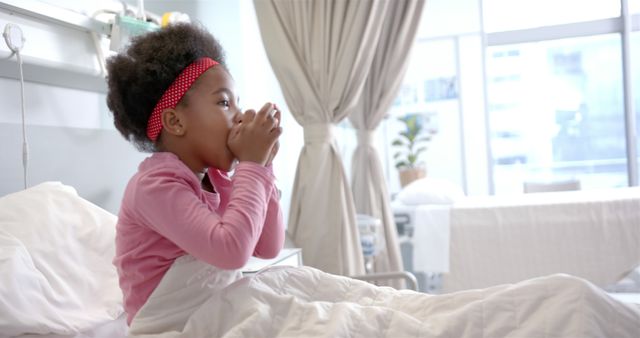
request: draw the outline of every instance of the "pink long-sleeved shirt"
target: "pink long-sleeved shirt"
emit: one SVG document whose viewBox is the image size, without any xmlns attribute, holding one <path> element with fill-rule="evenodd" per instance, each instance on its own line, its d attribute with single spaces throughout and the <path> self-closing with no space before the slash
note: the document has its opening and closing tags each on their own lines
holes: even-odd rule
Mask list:
<svg viewBox="0 0 640 338">
<path fill-rule="evenodd" d="M 271 168 L 250 162 L 239 162 L 232 180 L 224 173 L 214 169 L 207 171 L 216 193 L 204 191 L 198 178 L 175 154 L 166 153 L 155 153 L 140 164 L 138 172 L 130 179 L 125 191 L 116 228 L 116 255 L 113 261 L 118 271 L 120 284 L 124 297 L 124 306 L 129 323 L 157 286 L 176 258 L 189 254 L 202 261 L 222 269 L 240 269 L 251 255 L 266 258 L 275 257 L 283 246 L 284 238 L 284 227 Z"/>
</svg>

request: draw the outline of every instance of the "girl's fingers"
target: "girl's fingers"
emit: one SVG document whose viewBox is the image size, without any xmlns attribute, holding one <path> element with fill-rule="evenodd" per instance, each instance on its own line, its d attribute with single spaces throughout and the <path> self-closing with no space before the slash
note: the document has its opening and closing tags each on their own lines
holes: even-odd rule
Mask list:
<svg viewBox="0 0 640 338">
<path fill-rule="evenodd" d="M 274 104 L 268 102 L 260 109 L 257 115 L 261 118 L 267 120 L 265 119 L 269 119 L 273 116 L 276 109 Z"/>
<path fill-rule="evenodd" d="M 282 127 L 278 126 L 274 128 L 270 132 L 272 136 L 276 141 L 282 133 Z"/>
<path fill-rule="evenodd" d="M 246 124 L 247 124 L 251 122 L 255 119 L 256 115 L 256 113 L 254 110 L 250 109 L 245 112 L 242 118 L 242 122 Z"/>
<path fill-rule="evenodd" d="M 281 114 L 280 110 L 276 108 L 275 113 L 274 115 L 273 115 L 276 121 L 276 126 L 279 126 L 280 124 L 281 118 Z M 275 105 L 274 106 L 275 108 Z"/>
<path fill-rule="evenodd" d="M 267 114 L 268 113 L 272 110 L 273 110 L 273 104 L 269 102 L 266 102 L 262 107 L 259 112 L 263 114 Z"/>
<path fill-rule="evenodd" d="M 265 123 L 269 130 L 270 130 L 277 126 L 278 123 L 276 119 L 273 115 L 269 114 L 268 114 L 266 118 L 266 119 Z"/>
</svg>

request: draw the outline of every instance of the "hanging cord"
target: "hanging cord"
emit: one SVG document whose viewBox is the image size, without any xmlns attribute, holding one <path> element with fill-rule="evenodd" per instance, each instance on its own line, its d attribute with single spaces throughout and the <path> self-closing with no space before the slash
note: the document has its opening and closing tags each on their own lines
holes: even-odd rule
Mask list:
<svg viewBox="0 0 640 338">
<path fill-rule="evenodd" d="M 20 52 L 25 41 L 21 30 L 18 26 L 11 24 L 6 24 L 3 36 L 8 47 L 12 53 L 10 57 L 14 54 L 16 55 L 19 69 L 20 82 L 21 102 L 22 135 L 23 140 L 22 149 L 23 178 L 24 188 L 26 190 L 28 186 L 27 173 L 29 153 L 26 130 L 24 85 L 23 64 Z"/>
<path fill-rule="evenodd" d="M 20 79 L 21 105 L 22 131 L 23 142 L 22 149 L 23 176 L 24 185 L 24 189 L 27 189 L 28 186 L 27 173 L 29 154 L 29 150 L 28 146 L 26 129 L 25 108 L 24 80 L 22 59 L 21 55 L 19 51 L 17 51 L 16 54 L 19 66 Z"/>
</svg>

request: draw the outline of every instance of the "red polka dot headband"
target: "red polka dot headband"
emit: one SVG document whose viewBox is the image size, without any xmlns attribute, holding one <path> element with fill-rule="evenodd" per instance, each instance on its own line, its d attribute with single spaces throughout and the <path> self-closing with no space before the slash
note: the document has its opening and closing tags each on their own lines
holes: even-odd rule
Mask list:
<svg viewBox="0 0 640 338">
<path fill-rule="evenodd" d="M 147 124 L 147 136 L 152 141 L 156 141 L 162 129 L 161 112 L 168 108 L 175 108 L 178 103 L 189 89 L 198 77 L 202 75 L 205 71 L 219 63 L 210 58 L 205 57 L 195 61 L 182 70 L 182 71 L 168 88 L 157 103 L 152 112 Z"/>
</svg>

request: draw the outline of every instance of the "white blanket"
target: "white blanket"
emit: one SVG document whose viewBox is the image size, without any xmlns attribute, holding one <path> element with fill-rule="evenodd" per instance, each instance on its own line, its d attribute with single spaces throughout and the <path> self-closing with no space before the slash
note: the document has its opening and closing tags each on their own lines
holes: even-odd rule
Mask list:
<svg viewBox="0 0 640 338">
<path fill-rule="evenodd" d="M 122 311 L 122 294 L 118 286 L 117 272 L 111 261 L 114 255 L 115 216 L 81 198 L 73 188 L 56 182 L 47 182 L 23 191 L 17 192 L 0 198 L 0 337 L 13 336 L 29 333 L 34 334 L 48 334 L 71 335 L 84 331 L 118 318 Z"/>
<path fill-rule="evenodd" d="M 555 275 L 529 280 L 513 285 L 504 285 L 443 295 L 431 295 L 376 286 L 360 281 L 327 274 L 312 268 L 275 267 L 264 270 L 253 276 L 235 280 L 235 274 L 202 265 L 201 271 L 190 277 L 183 274 L 197 265 L 193 259 L 176 261 L 146 304 L 134 319 L 129 332 L 132 336 L 175 337 L 436 337 L 582 337 L 636 337 L 640 330 L 640 307 L 619 302 L 584 280 L 566 275 Z M 222 283 L 231 282 L 228 286 L 215 289 L 205 276 Z M 190 264 L 188 269 L 181 268 L 179 264 Z"/>
</svg>

